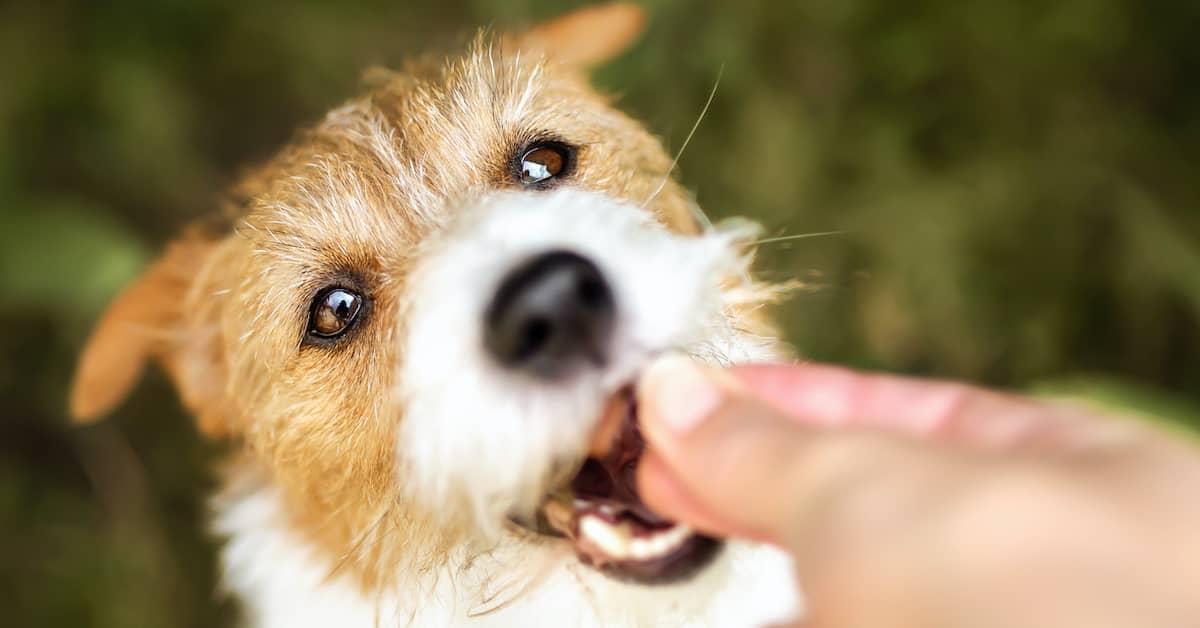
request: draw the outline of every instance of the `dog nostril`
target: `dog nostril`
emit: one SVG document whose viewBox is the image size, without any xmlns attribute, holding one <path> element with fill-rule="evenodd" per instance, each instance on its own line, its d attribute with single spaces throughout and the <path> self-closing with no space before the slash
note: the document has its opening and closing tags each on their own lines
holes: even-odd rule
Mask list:
<svg viewBox="0 0 1200 628">
<path fill-rule="evenodd" d="M 485 315 L 484 341 L 489 353 L 503 366 L 548 379 L 563 377 L 586 363 L 601 364 L 605 361 L 615 317 L 615 305 L 611 291 L 598 268 L 586 258 L 568 251 L 553 251 L 536 256 L 515 269 L 503 279 Z"/>
<path fill-rule="evenodd" d="M 534 356 L 538 353 L 550 338 L 551 330 L 551 323 L 543 318 L 536 318 L 529 321 L 519 333 L 519 348 L 515 351 L 514 356 L 518 361 L 524 360 Z"/>
<path fill-rule="evenodd" d="M 586 277 L 581 279 L 577 286 L 577 295 L 581 303 L 589 307 L 602 307 L 606 301 L 610 296 L 607 288 L 598 277 Z"/>
</svg>

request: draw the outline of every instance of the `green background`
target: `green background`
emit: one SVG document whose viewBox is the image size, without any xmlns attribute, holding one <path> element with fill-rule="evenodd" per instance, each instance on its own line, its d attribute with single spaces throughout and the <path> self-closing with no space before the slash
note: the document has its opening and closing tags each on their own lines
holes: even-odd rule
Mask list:
<svg viewBox="0 0 1200 628">
<path fill-rule="evenodd" d="M 779 312 L 789 337 L 809 357 L 876 369 L 961 378 L 1008 388 L 1083 395 L 1178 420 L 1200 422 L 1200 45 L 1200 3 L 1108 0 L 918 0 L 658 1 L 646 3 L 653 17 L 647 39 L 596 78 L 674 149 L 682 143 L 719 72 L 724 74 L 711 109 L 681 161 L 680 176 L 713 216 L 748 215 L 763 222 L 771 236 L 837 231 L 841 234 L 765 245 L 761 269 L 769 279 L 799 278 L 807 286 Z M 151 375 L 110 422 L 74 429 L 64 417 L 65 392 L 80 343 L 103 305 L 184 225 L 214 209 L 221 187 L 355 90 L 361 71 L 431 47 L 448 51 L 483 24 L 500 28 L 552 15 L 577 2 L 452 0 L 356 2 L 193 0 L 47 1 L 0 3 L 0 522 L 0 597 L 6 626 L 214 626 L 230 622 L 234 605 L 214 594 L 214 544 L 204 536 L 204 502 L 218 448 L 197 439 L 162 375 Z"/>
</svg>

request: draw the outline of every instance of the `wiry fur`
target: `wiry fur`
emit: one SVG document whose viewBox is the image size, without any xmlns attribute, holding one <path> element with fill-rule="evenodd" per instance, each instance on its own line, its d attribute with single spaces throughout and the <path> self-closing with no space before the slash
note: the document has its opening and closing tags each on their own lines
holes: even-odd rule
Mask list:
<svg viewBox="0 0 1200 628">
<path fill-rule="evenodd" d="M 531 509 L 557 467 L 576 465 L 603 395 L 630 378 L 650 354 L 667 349 L 683 349 L 710 360 L 751 360 L 777 348 L 759 308 L 771 292 L 749 280 L 738 238 L 728 232 L 699 234 L 690 199 L 669 176 L 672 162 L 657 140 L 588 87 L 580 66 L 555 62 L 555 29 L 539 29 L 535 47 L 479 41 L 462 59 L 412 65 L 331 114 L 240 185 L 231 199 L 229 233 L 187 236 L 116 303 L 83 356 L 72 405 L 78 417 L 94 418 L 119 401 L 148 357 L 164 363 L 205 432 L 240 443 L 218 503 L 217 531 L 230 539 L 224 554 L 226 584 L 242 598 L 256 626 L 501 624 L 506 625 L 748 625 L 785 616 L 794 605 L 788 562 L 773 551 L 736 544 L 693 580 L 667 588 L 622 584 L 581 565 L 563 546 L 505 526 L 506 513 Z M 484 304 L 502 272 L 537 250 L 564 247 L 590 255 L 613 284 L 620 310 L 617 348 L 608 370 L 555 388 L 500 374 L 480 351 L 477 334 Z M 558 193 L 517 190 L 511 175 L 512 153 L 529 140 L 549 136 L 579 146 L 577 167 Z M 367 295 L 370 304 L 352 335 L 327 347 L 303 343 L 311 298 L 329 285 L 351 286 Z"/>
</svg>

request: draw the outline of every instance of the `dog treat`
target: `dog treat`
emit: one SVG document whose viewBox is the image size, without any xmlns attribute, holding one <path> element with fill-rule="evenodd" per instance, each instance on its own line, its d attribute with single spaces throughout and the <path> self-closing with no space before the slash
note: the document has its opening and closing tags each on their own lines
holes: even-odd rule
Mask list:
<svg viewBox="0 0 1200 628">
<path fill-rule="evenodd" d="M 603 458 L 614 445 L 626 420 L 629 410 L 629 406 L 633 393 L 632 388 L 626 387 L 613 396 L 606 405 L 598 426 L 589 444 L 588 455 L 594 458 Z"/>
</svg>

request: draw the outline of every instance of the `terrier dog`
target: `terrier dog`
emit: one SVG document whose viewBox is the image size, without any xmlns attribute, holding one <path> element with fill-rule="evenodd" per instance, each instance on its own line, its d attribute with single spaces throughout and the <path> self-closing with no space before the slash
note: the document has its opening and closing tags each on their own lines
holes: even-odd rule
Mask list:
<svg viewBox="0 0 1200 628">
<path fill-rule="evenodd" d="M 798 605 L 790 561 L 774 549 L 739 541 L 714 539 L 657 515 L 641 502 L 633 479 L 641 449 L 631 386 L 648 361 L 664 351 L 682 351 L 711 364 L 760 360 L 784 350 L 760 310 L 775 292 L 749 278 L 750 240 L 744 228 L 713 228 L 671 175 L 674 163 L 659 141 L 587 84 L 587 70 L 626 49 L 641 31 L 644 14 L 632 5 L 614 4 L 582 9 L 514 36 L 481 36 L 460 57 L 416 62 L 377 79 L 368 93 L 332 111 L 239 185 L 231 196 L 228 230 L 188 230 L 107 310 L 82 354 L 70 405 L 78 420 L 95 420 L 120 403 L 151 359 L 164 366 L 203 434 L 235 443 L 215 505 L 215 531 L 227 539 L 222 556 L 223 584 L 241 599 L 250 625 L 271 628 L 403 626 L 750 626 L 789 619 Z"/>
</svg>

